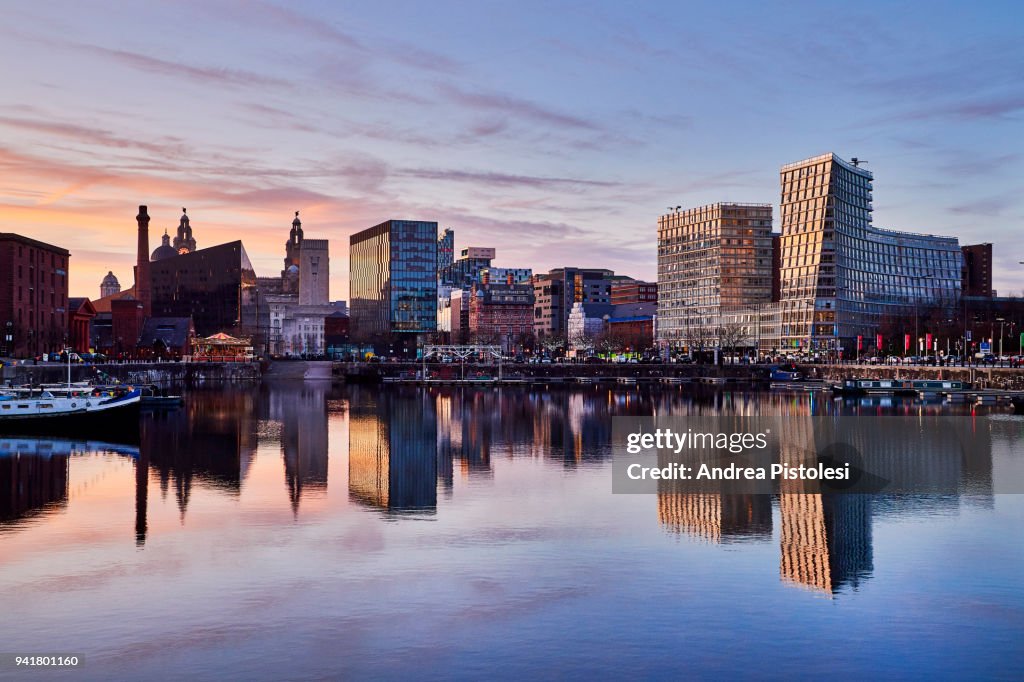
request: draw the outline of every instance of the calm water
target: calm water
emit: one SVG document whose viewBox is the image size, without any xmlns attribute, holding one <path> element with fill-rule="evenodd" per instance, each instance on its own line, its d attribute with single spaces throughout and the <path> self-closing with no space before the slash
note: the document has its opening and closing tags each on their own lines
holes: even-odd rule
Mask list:
<svg viewBox="0 0 1024 682">
<path fill-rule="evenodd" d="M 719 677 L 737 672 L 777 679 L 803 675 L 1019 679 L 1024 661 L 1024 495 L 992 495 L 992 480 L 1024 465 L 1024 419 L 999 412 L 977 414 L 978 428 L 990 432 L 991 456 L 974 457 L 957 471 L 964 494 L 896 499 L 804 496 L 611 495 L 611 416 L 665 414 L 929 414 L 945 409 L 911 403 L 847 402 L 811 396 L 724 392 L 693 397 L 686 389 L 480 390 L 335 387 L 311 383 L 190 393 L 182 410 L 145 417 L 139 446 L 0 436 L 0 652 L 84 653 L 85 668 L 53 677 L 73 679 L 242 679 L 645 676 Z"/>
</svg>

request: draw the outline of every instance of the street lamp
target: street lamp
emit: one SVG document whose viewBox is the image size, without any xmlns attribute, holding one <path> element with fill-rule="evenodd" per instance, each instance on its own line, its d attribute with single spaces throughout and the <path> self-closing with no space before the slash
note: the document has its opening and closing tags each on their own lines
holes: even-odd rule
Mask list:
<svg viewBox="0 0 1024 682">
<path fill-rule="evenodd" d="M 1002 363 L 1003 351 L 1003 340 L 1004 332 L 1005 318 L 996 318 L 996 321 L 1000 322 L 999 354 L 999 362 Z"/>
</svg>

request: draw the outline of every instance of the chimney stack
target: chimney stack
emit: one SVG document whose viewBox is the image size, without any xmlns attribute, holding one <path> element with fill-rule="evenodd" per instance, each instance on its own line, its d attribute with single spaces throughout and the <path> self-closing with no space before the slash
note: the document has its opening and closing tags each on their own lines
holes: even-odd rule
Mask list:
<svg viewBox="0 0 1024 682">
<path fill-rule="evenodd" d="M 138 229 L 137 263 L 135 273 L 135 297 L 141 304 L 144 318 L 152 318 L 151 279 L 150 270 L 148 228 L 150 218 L 145 205 L 140 205 L 137 217 Z"/>
</svg>

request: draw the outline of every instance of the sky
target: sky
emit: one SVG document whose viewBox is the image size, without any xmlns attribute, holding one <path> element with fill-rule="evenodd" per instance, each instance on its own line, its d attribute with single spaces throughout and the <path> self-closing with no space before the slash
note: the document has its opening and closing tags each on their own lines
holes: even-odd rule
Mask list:
<svg viewBox="0 0 1024 682">
<path fill-rule="evenodd" d="M 863 159 L 874 174 L 874 223 L 882 227 L 955 236 L 963 243 L 994 243 L 994 284 L 1000 295 L 1024 292 L 1024 67 L 1024 4 L 1007 2 L 709 3 L 661 2 L 217 2 L 0 2 L 0 231 L 19 233 L 70 249 L 70 294 L 95 298 L 108 269 L 131 286 L 138 204 L 149 205 L 151 250 L 165 229 L 173 235 L 185 206 L 200 248 L 241 238 L 259 276 L 278 274 L 294 211 L 300 210 L 305 236 L 331 240 L 331 298 L 347 298 L 348 235 L 391 218 L 430 220 L 455 230 L 456 246 L 495 246 L 498 266 L 543 270 L 563 266 L 605 267 L 635 277 L 656 280 L 656 223 L 667 208 L 730 201 L 773 203 L 778 221 L 779 166 L 826 152 Z"/>
</svg>

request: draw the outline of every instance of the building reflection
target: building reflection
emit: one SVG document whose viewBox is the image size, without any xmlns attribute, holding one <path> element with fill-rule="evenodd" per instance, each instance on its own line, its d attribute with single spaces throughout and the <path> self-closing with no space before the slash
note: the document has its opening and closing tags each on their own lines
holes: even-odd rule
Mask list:
<svg viewBox="0 0 1024 682">
<path fill-rule="evenodd" d="M 72 451 L 69 443 L 49 439 L 0 436 L 0 527 L 65 507 L 68 499 L 68 485 L 69 459 Z"/>
<path fill-rule="evenodd" d="M 286 484 L 293 513 L 297 514 L 303 494 L 323 495 L 326 491 L 328 480 L 328 444 L 327 399 L 330 383 L 318 382 L 277 383 L 271 391 L 265 387 L 260 399 L 266 406 L 267 418 L 281 424 L 280 437 Z"/>
<path fill-rule="evenodd" d="M 658 520 L 667 530 L 714 543 L 741 541 L 770 541 L 772 536 L 772 515 L 771 498 L 767 495 L 753 495 L 698 493 L 658 492 Z"/>
<path fill-rule="evenodd" d="M 783 580 L 832 594 L 847 584 L 855 588 L 872 573 L 871 499 L 869 495 L 852 494 L 848 495 L 809 494 L 796 492 L 780 494 L 779 503 L 781 516 L 780 545 L 781 554 L 780 575 Z"/>
<path fill-rule="evenodd" d="M 371 391 L 355 390 L 349 412 L 349 493 L 351 498 L 359 503 L 393 512 L 431 512 L 436 509 L 438 469 L 437 418 L 434 401 L 426 392 L 399 388 L 385 391 Z"/>
<path fill-rule="evenodd" d="M 253 390 L 230 390 L 192 392 L 183 408 L 172 410 L 143 411 L 140 421 L 140 448 L 137 476 L 148 478 L 150 470 L 157 475 L 162 498 L 172 489 L 183 523 L 194 484 L 236 496 L 255 457 L 257 432 L 254 411 L 257 396 Z M 145 543 L 146 492 L 137 493 L 137 541 L 140 545 Z"/>
</svg>

